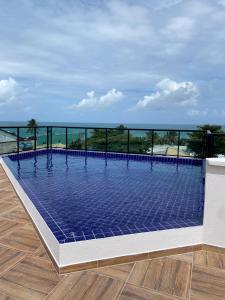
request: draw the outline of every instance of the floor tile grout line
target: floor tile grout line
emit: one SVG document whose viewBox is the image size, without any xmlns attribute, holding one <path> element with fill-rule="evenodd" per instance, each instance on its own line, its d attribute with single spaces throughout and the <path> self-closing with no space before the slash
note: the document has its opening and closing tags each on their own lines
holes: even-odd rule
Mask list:
<svg viewBox="0 0 225 300">
<path fill-rule="evenodd" d="M 10 296 L 6 293 L 5 294 L 5 290 L 4 292 L 0 290 L 0 293 L 5 296 L 10 298 L 10 300 L 12 299 L 13 300 L 19 300 L 21 299 Z"/>
<path fill-rule="evenodd" d="M 117 280 L 125 282 L 126 280 L 125 281 L 121 279 L 111 276 L 107 274 L 99 273 L 96 271 L 93 270 L 95 269 L 89 269 L 87 270 L 82 270 L 84 271 L 80 270 L 82 271 L 77 271 L 70 273 L 66 273 L 67 275 L 76 273 L 77 272 L 88 272 L 96 274 L 100 276 L 106 277 L 114 280 Z M 129 273 L 128 277 L 130 275 Z M 103 268 L 105 268 L 104 266 Z"/>
<path fill-rule="evenodd" d="M 14 206 L 11 208 L 3 212 L 0 212 L 0 218 L 3 216 L 5 216 L 3 215 L 11 212 L 17 208 L 19 207 L 19 205 L 15 205 L 17 206 Z M 7 203 L 6 201 L 5 203 Z M 12 204 L 14 204 L 13 202 Z"/>
<path fill-rule="evenodd" d="M 180 259 L 177 257 L 172 257 L 174 256 L 185 255 L 186 253 L 183 253 L 179 254 L 171 255 L 171 257 L 169 256 L 165 256 L 160 258 L 167 258 L 175 260 L 184 262 L 189 263 L 191 262 L 188 262 L 188 261 L 184 259 Z M 192 253 L 190 252 L 186 252 L 188 253 Z"/>
<path fill-rule="evenodd" d="M 145 260 L 136 261 L 133 266 L 126 281 L 124 283 L 122 290 L 124 289 L 125 284 L 129 284 L 133 286 L 137 287 L 157 293 L 161 295 L 172 297 L 176 297 L 174 298 L 179 299 L 185 300 L 186 299 L 175 295 L 173 295 L 159 291 L 146 287 L 137 285 L 133 283 L 129 283 L 128 281 L 134 268 L 135 264 L 141 261 L 145 261 L 154 260 L 152 259 L 143 259 Z M 116 266 L 123 265 L 125 265 L 133 262 L 129 262 L 129 263 L 118 264 L 109 266 L 106 266 L 98 268 L 76 271 L 79 272 L 89 272 L 97 274 L 101 276 L 106 277 L 111 279 L 123 281 L 123 280 L 120 279 L 106 274 L 99 273 L 95 270 Z M 160 257 L 161 259 L 166 258 L 170 258 L 170 256 L 163 256 L 165 257 Z M 189 262 L 183 261 L 185 260 L 173 259 L 176 260 L 188 263 Z M 73 272 L 72 273 L 68 273 L 68 274 L 72 274 L 77 272 Z M 145 275 L 147 273 L 147 269 L 146 271 Z M 159 258 L 155 258 L 153 259 L 157 259 Z M 120 296 L 122 292 L 123 291 L 121 291 Z M 192 253 L 190 252 L 189 252 L 187 253 Z"/>
<path fill-rule="evenodd" d="M 6 217 L 0 216 L 0 220 L 11 221 L 15 221 Z M 16 222 L 19 224 L 25 225 L 25 224 L 29 222 L 27 221 L 25 222 L 19 221 Z"/>
<path fill-rule="evenodd" d="M 26 254 L 24 254 L 19 260 L 7 269 L 0 273 L 0 280 L 5 274 L 6 273 L 12 269 L 18 264 L 21 263 L 22 260 L 26 258 Z"/>
<path fill-rule="evenodd" d="M 59 284 L 61 284 L 66 280 L 69 275 L 64 275 L 63 273 L 62 277 L 63 276 L 61 279 L 53 289 L 45 296 L 44 300 L 48 298 L 50 295 L 51 297 L 51 293 L 52 295 L 56 289 L 57 289 Z M 69 292 L 72 288 L 74 285 L 72 285 L 72 287 L 67 291 Z M 72 273 L 71 273 L 69 274 L 74 274 Z"/>
<path fill-rule="evenodd" d="M 187 300 L 187 298 L 181 297 L 174 295 L 168 293 L 164 291 L 159 291 L 152 288 L 147 287 L 145 286 L 140 287 L 142 288 L 146 288 L 144 289 L 152 291 L 162 296 L 166 296 L 177 299 L 183 300 Z M 169 258 L 167 257 L 162 257 L 165 258 Z M 147 272 L 146 270 L 145 277 Z"/>
<path fill-rule="evenodd" d="M 20 283 L 17 282 L 16 285 L 18 285 L 20 287 L 24 288 L 24 286 Z M 28 287 L 28 290 L 33 291 L 37 291 L 35 289 Z M 10 282 L 13 283 L 13 281 L 9 279 L 6 280 Z M 0 293 L 2 291 L 0 288 Z M 47 294 L 43 292 L 42 294 Z M 11 297 L 11 295 L 7 295 L 10 297 Z M 22 299 L 17 299 L 20 300 Z"/>
<path fill-rule="evenodd" d="M 194 265 L 200 267 L 207 269 L 222 272 L 220 273 L 225 273 L 225 268 L 223 269 L 215 267 L 210 266 L 197 263 Z"/>
<path fill-rule="evenodd" d="M 6 237 L 7 236 L 11 234 L 15 231 L 23 227 L 24 224 L 13 222 L 19 226 L 2 235 L 0 235 L 0 245 L 1 243 L 1 239 Z"/>
<path fill-rule="evenodd" d="M 143 289 L 151 291 L 162 296 L 166 296 L 171 297 L 176 299 L 185 300 L 188 298 L 185 298 L 174 295 L 172 295 L 163 291 L 159 291 L 152 289 L 148 287 L 142 286 L 137 285 L 133 283 L 128 283 L 128 279 L 129 280 L 128 278 L 126 283 L 127 283 L 133 286 Z M 171 258 L 168 256 L 164 256 L 166 257 L 162 257 L 162 259 L 165 258 Z M 133 267 L 131 272 L 132 272 L 134 267 L 136 263 L 139 263 L 137 262 L 136 261 Z M 146 269 L 145 275 L 144 278 L 146 275 L 147 271 Z M 129 278 L 131 274 L 130 272 L 129 276 Z M 125 285 L 124 285 L 122 290 L 123 290 Z M 180 260 L 176 259 L 179 261 L 182 261 Z M 186 262 L 189 264 L 191 263 Z M 111 278 L 110 275 L 109 277 Z M 149 260 L 148 258 L 147 260 Z"/>
<path fill-rule="evenodd" d="M 127 284 L 131 285 L 138 288 L 143 289 L 147 291 L 150 291 L 156 294 L 161 296 L 165 296 L 179 300 L 187 300 L 187 298 L 180 297 L 175 295 L 172 295 L 162 291 L 158 291 L 147 287 L 136 285 L 134 283 L 130 283 L 128 282 Z"/>
<path fill-rule="evenodd" d="M 32 253 L 32 251 L 21 250 L 10 245 L 8 245 L 1 243 L 1 240 L 0 243 L 0 247 L 2 247 L 9 248 L 9 249 L 17 251 L 22 252 L 25 254 L 29 254 L 28 255 Z"/>
<path fill-rule="evenodd" d="M 124 281 L 124 283 L 121 289 L 116 298 L 116 300 L 118 300 L 122 293 L 131 275 L 135 265 L 137 262 L 134 262 L 134 263 L 130 272 L 128 276 L 127 277 L 126 281 Z"/>
<path fill-rule="evenodd" d="M 192 259 L 192 263 L 190 277 L 189 281 L 190 279 L 189 286 L 189 291 L 188 296 L 189 294 L 188 299 L 190 300 L 191 298 L 191 293 L 192 279 L 194 264 L 194 257 L 195 253 L 193 253 Z"/>
<path fill-rule="evenodd" d="M 71 275 L 75 273 L 86 273 L 87 275 L 88 271 L 84 270 L 85 271 L 79 271 L 67 274 L 63 275 L 65 274 L 62 274 L 63 277 L 62 278 L 58 283 L 53 289 L 54 290 L 50 291 L 50 293 L 45 296 L 44 300 L 46 299 L 54 293 L 55 289 L 57 289 L 57 287 L 60 283 L 64 281 Z M 70 292 L 80 279 L 77 281 L 73 282 L 73 285 L 72 283 L 70 287 L 67 291 L 66 294 L 63 298 L 64 299 L 59 299 L 61 300 L 65 299 L 66 296 L 67 298 L 67 294 Z M 99 276 L 104 276 L 100 274 L 99 274 Z M 87 292 L 86 290 L 85 295 Z"/>
</svg>

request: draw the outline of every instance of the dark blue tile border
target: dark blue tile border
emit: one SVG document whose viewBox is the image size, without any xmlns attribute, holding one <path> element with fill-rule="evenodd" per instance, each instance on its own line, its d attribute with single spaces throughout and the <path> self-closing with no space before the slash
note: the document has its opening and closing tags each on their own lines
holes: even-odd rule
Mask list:
<svg viewBox="0 0 225 300">
<path fill-rule="evenodd" d="M 124 160 L 147 161 L 165 162 L 170 163 L 177 163 L 181 164 L 201 166 L 203 163 L 203 159 L 193 158 L 183 158 L 179 157 L 151 155 L 135 154 L 120 153 L 106 152 L 88 151 L 80 150 L 76 150 L 58 149 L 54 148 L 52 149 L 48 149 L 38 150 L 34 151 L 22 152 L 18 154 L 11 154 L 7 156 L 12 160 L 23 159 L 24 159 L 48 153 L 52 153 L 67 154 L 77 156 L 95 157 L 100 158 L 119 159 Z"/>
</svg>

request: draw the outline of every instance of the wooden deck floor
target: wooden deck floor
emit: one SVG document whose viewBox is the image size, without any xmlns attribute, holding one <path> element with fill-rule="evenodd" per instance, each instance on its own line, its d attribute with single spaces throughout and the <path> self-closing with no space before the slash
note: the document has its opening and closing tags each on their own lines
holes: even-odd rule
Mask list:
<svg viewBox="0 0 225 300">
<path fill-rule="evenodd" d="M 186 299 L 201 300 L 220 300 L 225 299 L 225 255 L 216 253 L 203 251 L 142 261 L 114 266 L 73 273 L 66 275 L 58 275 L 41 242 L 33 226 L 25 212 L 6 175 L 0 165 L 0 300 L 25 299 L 29 300 L 42 299 L 57 299 L 74 300 L 85 299 L 89 300 L 96 299 L 118 299 L 122 300 L 129 299 L 172 300 Z"/>
</svg>

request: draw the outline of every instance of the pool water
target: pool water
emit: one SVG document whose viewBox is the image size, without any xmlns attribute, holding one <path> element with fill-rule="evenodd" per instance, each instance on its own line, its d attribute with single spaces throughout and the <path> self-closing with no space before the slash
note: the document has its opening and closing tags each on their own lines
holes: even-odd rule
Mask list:
<svg viewBox="0 0 225 300">
<path fill-rule="evenodd" d="M 167 229 L 202 225 L 203 219 L 203 208 L 204 190 L 202 161 L 186 159 L 159 159 L 155 162 L 156 158 L 124 155 L 114 155 L 99 153 L 84 153 L 77 151 L 45 150 L 47 151 L 33 152 L 5 157 L 5 161 L 57 239 L 61 243 L 108 237 L 113 236 Z"/>
</svg>

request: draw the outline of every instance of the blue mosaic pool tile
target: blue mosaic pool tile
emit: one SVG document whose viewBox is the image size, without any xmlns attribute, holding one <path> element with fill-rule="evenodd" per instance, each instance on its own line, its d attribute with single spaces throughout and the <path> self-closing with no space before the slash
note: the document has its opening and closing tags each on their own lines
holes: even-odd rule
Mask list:
<svg viewBox="0 0 225 300">
<path fill-rule="evenodd" d="M 127 154 L 54 149 L 15 154 L 4 158 L 9 167 L 60 243 L 76 242 L 93 239 L 176 228 L 202 225 L 204 202 L 204 196 L 203 165 L 202 160 L 198 159 Z"/>
<path fill-rule="evenodd" d="M 166 156 L 154 155 L 155 156 L 140 154 L 115 153 L 110 152 L 88 151 L 84 151 L 65 149 L 59 149 L 53 148 L 51 149 L 47 149 L 32 151 L 23 152 L 16 154 L 12 154 L 8 155 L 12 160 L 23 159 L 25 159 L 31 157 L 38 157 L 39 155 L 48 154 L 52 154 L 57 153 L 69 155 L 74 156 L 99 157 L 113 159 L 137 160 L 138 161 L 142 160 L 163 162 L 178 163 L 192 165 L 202 165 L 203 160 L 202 159 L 194 158 L 183 158 Z"/>
</svg>

